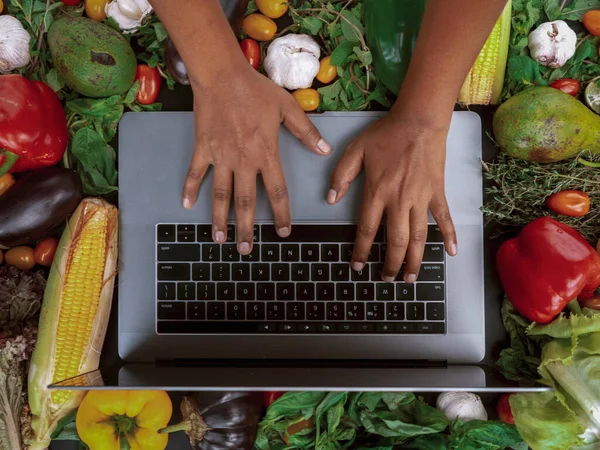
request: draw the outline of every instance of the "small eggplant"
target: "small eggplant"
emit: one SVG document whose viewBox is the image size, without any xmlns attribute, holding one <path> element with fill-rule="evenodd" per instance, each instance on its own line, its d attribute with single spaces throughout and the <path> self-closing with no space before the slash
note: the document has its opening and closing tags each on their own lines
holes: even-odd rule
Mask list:
<svg viewBox="0 0 600 450">
<path fill-rule="evenodd" d="M 77 207 L 83 196 L 81 181 L 76 171 L 59 167 L 49 167 L 32 172 L 19 179 L 7 192 L 0 197 L 0 248 L 7 248 L 32 243 L 48 236 L 55 227 L 65 223 L 67 218 Z"/>
<path fill-rule="evenodd" d="M 186 67 L 173 42 L 169 39 L 166 44 L 165 50 L 165 54 L 166 66 L 169 72 L 177 82 L 183 85 L 190 85 L 190 81 Z"/>
</svg>

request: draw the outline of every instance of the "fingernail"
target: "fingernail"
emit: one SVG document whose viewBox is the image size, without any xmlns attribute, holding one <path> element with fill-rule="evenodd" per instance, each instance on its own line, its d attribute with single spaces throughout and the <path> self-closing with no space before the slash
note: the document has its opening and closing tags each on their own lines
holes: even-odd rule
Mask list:
<svg viewBox="0 0 600 450">
<path fill-rule="evenodd" d="M 332 150 L 330 145 L 323 139 L 320 139 L 317 145 L 317 146 L 321 152 L 325 154 L 329 154 L 331 151 Z"/>
<path fill-rule="evenodd" d="M 353 270 L 359 272 L 357 271 L 362 271 L 364 268 L 364 263 L 358 262 L 353 262 L 351 265 L 351 266 Z"/>
<path fill-rule="evenodd" d="M 336 201 L 337 197 L 337 193 L 335 190 L 331 189 L 332 190 L 329 190 L 327 197 L 327 202 L 330 204 L 334 204 Z"/>
<path fill-rule="evenodd" d="M 287 227 L 282 227 L 277 230 L 278 235 L 283 238 L 285 238 L 289 237 L 290 233 L 290 229 Z"/>
<path fill-rule="evenodd" d="M 215 241 L 219 243 L 221 243 L 225 241 L 225 236 L 224 232 L 220 231 L 217 231 L 215 234 Z"/>
<path fill-rule="evenodd" d="M 388 283 L 393 283 L 395 279 L 394 277 L 384 276 L 382 274 L 382 278 L 383 282 Z"/>
<path fill-rule="evenodd" d="M 448 251 L 451 256 L 456 256 L 457 254 L 457 246 L 454 242 L 450 244 Z"/>
<path fill-rule="evenodd" d="M 186 196 L 183 200 L 183 207 L 187 209 L 191 209 L 193 206 L 191 199 L 190 199 L 187 197 Z"/>
<path fill-rule="evenodd" d="M 249 253 L 250 253 L 250 244 L 246 242 L 243 242 L 238 245 L 238 252 L 241 254 L 245 255 Z"/>
<path fill-rule="evenodd" d="M 409 274 L 406 278 L 406 283 L 412 284 L 416 282 L 417 278 L 416 274 Z"/>
</svg>

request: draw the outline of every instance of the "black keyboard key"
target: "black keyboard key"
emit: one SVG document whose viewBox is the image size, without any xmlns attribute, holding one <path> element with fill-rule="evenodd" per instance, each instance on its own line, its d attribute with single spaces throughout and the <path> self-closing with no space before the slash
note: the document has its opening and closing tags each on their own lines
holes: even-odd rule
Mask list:
<svg viewBox="0 0 600 450">
<path fill-rule="evenodd" d="M 330 281 L 329 272 L 329 264 L 312 264 L 311 267 L 312 277 L 312 281 Z"/>
<path fill-rule="evenodd" d="M 382 280 L 382 276 L 383 264 L 372 263 L 371 265 L 370 263 L 371 273 L 371 280 L 375 282 L 381 282 Z"/>
<path fill-rule="evenodd" d="M 157 260 L 160 261 L 182 262 L 191 261 L 189 262 L 200 261 L 200 244 L 159 244 L 157 247 Z"/>
<path fill-rule="evenodd" d="M 325 304 L 318 302 L 314 302 L 307 304 L 306 311 L 308 320 L 316 321 L 325 320 Z"/>
<path fill-rule="evenodd" d="M 444 264 L 422 264 L 418 278 L 418 281 L 444 281 Z"/>
<path fill-rule="evenodd" d="M 394 333 L 395 329 L 395 325 L 388 323 L 377 323 L 375 329 L 377 333 L 388 334 Z"/>
<path fill-rule="evenodd" d="M 274 262 L 279 261 L 279 246 L 276 244 L 263 244 L 261 249 L 262 261 L 267 262 Z"/>
<path fill-rule="evenodd" d="M 298 244 L 287 244 L 281 246 L 281 260 L 287 262 L 296 262 L 300 260 L 300 250 Z"/>
<path fill-rule="evenodd" d="M 445 330 L 444 323 L 440 322 L 436 323 L 436 322 L 427 323 L 427 322 L 416 323 L 416 329 L 417 333 L 426 334 L 444 334 Z"/>
<path fill-rule="evenodd" d="M 288 321 L 304 320 L 305 316 L 305 303 L 301 302 L 290 302 L 286 304 L 287 317 L 286 315 Z"/>
<path fill-rule="evenodd" d="M 180 263 L 166 264 L 162 263 L 157 265 L 157 276 L 159 281 L 186 281 L 190 280 L 190 264 L 186 263 Z"/>
<path fill-rule="evenodd" d="M 215 283 L 197 283 L 197 300 L 216 300 L 215 289 Z"/>
<path fill-rule="evenodd" d="M 277 291 L 277 300 L 293 301 L 295 296 L 295 285 L 292 283 L 277 283 L 276 287 Z"/>
<path fill-rule="evenodd" d="M 227 229 L 226 243 L 235 243 L 236 241 L 236 226 L 232 224 L 228 224 Z"/>
<path fill-rule="evenodd" d="M 301 255 L 302 261 L 307 262 L 316 262 L 320 260 L 319 245 L 317 244 L 303 244 L 301 247 Z"/>
<path fill-rule="evenodd" d="M 310 301 L 315 300 L 315 285 L 311 283 L 297 283 L 296 286 L 296 299 L 303 301 Z"/>
<path fill-rule="evenodd" d="M 246 305 L 246 315 L 248 320 L 265 320 L 265 304 L 260 302 L 247 302 Z"/>
<path fill-rule="evenodd" d="M 346 319 L 355 321 L 358 320 L 365 320 L 365 304 L 358 302 L 354 302 L 346 304 Z"/>
<path fill-rule="evenodd" d="M 245 320 L 245 302 L 227 302 L 227 320 Z"/>
<path fill-rule="evenodd" d="M 416 299 L 420 301 L 443 301 L 445 298 L 445 293 L 444 284 L 438 283 L 417 283 L 416 293 L 417 295 Z"/>
<path fill-rule="evenodd" d="M 255 285 L 252 283 L 238 283 L 236 287 L 237 289 L 237 300 L 242 300 L 247 301 L 255 299 Z"/>
<path fill-rule="evenodd" d="M 377 321 L 385 319 L 385 303 L 374 302 L 366 303 L 366 320 L 373 320 Z"/>
<path fill-rule="evenodd" d="M 267 301 L 271 300 L 275 300 L 275 283 L 257 283 L 257 299 L 260 300 Z"/>
<path fill-rule="evenodd" d="M 443 237 L 441 232 L 438 226 L 436 225 L 429 225 L 428 230 L 427 242 L 430 243 L 439 243 L 443 242 Z"/>
<path fill-rule="evenodd" d="M 432 303 L 430 302 L 426 304 L 426 313 L 427 320 L 444 320 L 445 316 L 445 303 Z"/>
<path fill-rule="evenodd" d="M 441 244 L 426 244 L 425 247 L 423 259 L 423 262 L 444 262 L 444 246 Z"/>
<path fill-rule="evenodd" d="M 353 281 L 369 281 L 369 266 L 368 264 L 363 268 L 364 269 L 360 271 L 350 270 L 352 282 Z"/>
<path fill-rule="evenodd" d="M 225 320 L 225 302 L 207 302 L 207 320 Z"/>
<path fill-rule="evenodd" d="M 379 262 L 380 260 L 380 248 L 379 244 L 373 244 L 373 245 L 370 251 L 368 259 L 369 262 Z"/>
<path fill-rule="evenodd" d="M 297 331 L 301 333 L 316 333 L 317 329 L 317 324 L 311 323 L 303 323 L 299 325 L 298 324 Z"/>
<path fill-rule="evenodd" d="M 205 320 L 206 316 L 206 304 L 202 302 L 187 302 L 187 320 Z"/>
<path fill-rule="evenodd" d="M 340 333 L 355 333 L 357 329 L 357 328 L 356 324 L 352 323 L 342 323 L 344 324 L 339 324 L 337 331 Z"/>
<path fill-rule="evenodd" d="M 326 334 L 332 333 L 336 332 L 337 328 L 336 324 L 330 323 L 331 324 L 320 323 L 322 324 L 317 324 L 317 333 Z"/>
<path fill-rule="evenodd" d="M 285 304 L 280 302 L 273 303 L 266 303 L 267 313 L 267 320 L 284 320 L 285 314 Z"/>
<path fill-rule="evenodd" d="M 240 255 L 237 251 L 237 248 L 235 244 L 226 244 L 222 245 L 222 261 L 227 262 L 236 262 L 240 260 Z"/>
<path fill-rule="evenodd" d="M 420 321 L 425 319 L 424 303 L 412 302 L 406 303 L 406 312 L 407 320 L 414 321 Z"/>
<path fill-rule="evenodd" d="M 387 253 L 387 244 L 381 244 L 380 249 L 380 260 L 381 262 L 385 262 Z"/>
<path fill-rule="evenodd" d="M 235 283 L 217 283 L 217 300 L 235 300 Z"/>
<path fill-rule="evenodd" d="M 386 316 L 387 320 L 391 321 L 395 321 L 404 320 L 404 303 L 399 303 L 393 302 L 395 303 L 386 303 Z"/>
<path fill-rule="evenodd" d="M 177 225 L 177 242 L 196 242 L 196 238 L 195 227 L 194 225 Z"/>
<path fill-rule="evenodd" d="M 404 301 L 411 301 L 415 299 L 414 289 L 414 284 L 401 283 L 397 283 L 396 288 L 396 299 Z"/>
<path fill-rule="evenodd" d="M 204 224 L 205 225 L 198 225 L 197 228 L 197 240 L 198 242 L 207 243 L 213 242 L 212 233 L 212 227 L 209 223 L 208 225 Z"/>
<path fill-rule="evenodd" d="M 341 246 L 341 261 L 345 262 L 350 263 L 352 259 L 353 249 L 353 245 L 351 244 L 344 244 L 342 245 Z"/>
<path fill-rule="evenodd" d="M 326 301 L 335 299 L 335 285 L 332 283 L 317 283 L 317 300 L 322 300 Z"/>
<path fill-rule="evenodd" d="M 397 333 L 406 334 L 412 334 L 416 333 L 417 329 L 415 323 L 409 323 L 408 322 L 404 323 L 396 324 L 396 331 Z"/>
<path fill-rule="evenodd" d="M 375 285 L 371 283 L 359 283 L 356 285 L 357 297 L 358 300 L 364 300 L 369 301 L 375 299 Z"/>
<path fill-rule="evenodd" d="M 260 259 L 260 245 L 256 243 L 254 243 L 251 253 L 244 255 L 241 256 L 242 261 L 247 262 L 258 262 Z"/>
<path fill-rule="evenodd" d="M 339 253 L 340 249 L 338 244 L 322 244 L 321 247 L 321 261 L 330 262 L 339 262 Z"/>
<path fill-rule="evenodd" d="M 159 302 L 157 306 L 157 316 L 159 320 L 185 320 L 186 316 L 186 308 L 184 302 Z"/>
<path fill-rule="evenodd" d="M 342 301 L 351 301 L 355 299 L 354 290 L 354 284 L 348 283 L 337 283 L 336 286 L 336 299 Z"/>
<path fill-rule="evenodd" d="M 216 244 L 202 244 L 202 261 L 209 262 L 216 262 L 220 261 L 220 245 Z"/>
<path fill-rule="evenodd" d="M 362 324 L 357 324 L 357 329 L 359 333 L 373 333 L 375 332 L 375 328 L 374 324 L 368 323 L 360 323 Z"/>
<path fill-rule="evenodd" d="M 297 326 L 296 324 L 288 323 L 281 323 L 280 325 L 279 323 L 277 328 L 280 333 L 296 333 L 297 331 Z"/>
<path fill-rule="evenodd" d="M 197 281 L 210 281 L 210 264 L 206 263 L 197 263 L 192 265 L 192 280 Z"/>
<path fill-rule="evenodd" d="M 271 264 L 271 281 L 290 281 L 290 268 L 289 264 Z"/>
<path fill-rule="evenodd" d="M 256 243 L 260 241 L 260 225 L 254 225 L 254 243 Z"/>
<path fill-rule="evenodd" d="M 212 265 L 212 281 L 230 281 L 230 264 L 217 263 Z"/>
<path fill-rule="evenodd" d="M 176 242 L 176 229 L 175 225 L 157 225 L 157 238 L 158 242 Z"/>
<path fill-rule="evenodd" d="M 176 283 L 158 283 L 157 288 L 157 300 L 176 300 Z"/>
<path fill-rule="evenodd" d="M 268 264 L 264 264 L 258 263 L 260 264 L 252 264 L 252 281 L 269 281 L 270 277 L 270 267 Z"/>
<path fill-rule="evenodd" d="M 259 325 L 258 330 L 261 333 L 271 333 L 276 331 L 276 328 L 277 330 L 276 324 L 270 323 L 263 323 Z"/>
<path fill-rule="evenodd" d="M 331 277 L 332 281 L 349 281 L 350 275 L 350 266 L 345 263 L 341 264 L 331 264 L 331 270 L 332 272 Z"/>
<path fill-rule="evenodd" d="M 340 321 L 345 320 L 345 304 L 341 302 L 331 302 L 326 304 L 326 314 L 327 320 L 338 320 Z"/>
<path fill-rule="evenodd" d="M 178 300 L 196 300 L 196 287 L 195 283 L 191 282 L 187 282 L 185 283 L 178 283 L 177 288 L 177 294 Z"/>
<path fill-rule="evenodd" d="M 291 265 L 291 281 L 310 281 L 310 268 L 309 264 L 296 263 Z"/>
<path fill-rule="evenodd" d="M 250 264 L 244 263 L 236 263 L 232 265 L 232 281 L 250 281 Z"/>
<path fill-rule="evenodd" d="M 376 296 L 377 300 L 390 301 L 394 301 L 394 284 L 390 283 L 376 283 Z"/>
</svg>

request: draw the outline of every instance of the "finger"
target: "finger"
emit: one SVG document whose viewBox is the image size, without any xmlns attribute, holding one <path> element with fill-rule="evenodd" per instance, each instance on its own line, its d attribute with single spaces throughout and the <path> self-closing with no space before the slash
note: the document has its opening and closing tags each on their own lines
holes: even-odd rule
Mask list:
<svg viewBox="0 0 600 450">
<path fill-rule="evenodd" d="M 458 252 L 456 231 L 445 196 L 442 194 L 439 198 L 435 198 L 430 206 L 431 212 L 439 227 L 443 237 L 447 253 L 451 256 L 456 256 Z"/>
<path fill-rule="evenodd" d="M 234 174 L 234 193 L 236 214 L 237 236 L 237 244 L 238 252 L 243 255 L 249 254 L 252 250 L 254 235 L 253 231 L 256 199 L 256 181 L 257 173 L 253 170 L 243 170 Z"/>
<path fill-rule="evenodd" d="M 289 108 L 285 113 L 283 117 L 283 125 L 300 141 L 309 149 L 315 153 L 321 155 L 326 155 L 331 153 L 331 146 L 322 137 L 319 131 L 305 113 L 298 105 L 296 101 L 292 100 Z"/>
<path fill-rule="evenodd" d="M 357 233 L 353 252 L 351 265 L 353 270 L 358 271 L 362 271 L 366 263 L 375 238 L 380 227 L 382 217 L 384 208 L 384 203 L 379 199 L 374 198 L 369 189 L 365 187 L 365 195 L 362 203 L 361 210 L 357 227 Z"/>
<path fill-rule="evenodd" d="M 189 209 L 193 207 L 197 200 L 198 193 L 200 186 L 209 166 L 209 164 L 204 157 L 200 149 L 197 147 L 193 155 L 188 172 L 187 173 L 183 188 L 182 201 L 184 208 Z"/>
<path fill-rule="evenodd" d="M 393 282 L 396 278 L 402 267 L 406 254 L 409 242 L 410 228 L 409 211 L 395 206 L 387 210 L 387 246 L 386 257 L 382 277 L 383 281 L 388 282 Z"/>
<path fill-rule="evenodd" d="M 327 196 L 327 202 L 332 205 L 336 204 L 343 198 L 351 184 L 361 172 L 363 165 L 363 157 L 364 153 L 362 147 L 357 145 L 351 144 L 345 151 L 341 159 L 332 173 L 330 181 L 330 189 Z"/>
<path fill-rule="evenodd" d="M 217 243 L 221 244 L 227 241 L 227 222 L 229 211 L 231 198 L 233 175 L 230 169 L 227 168 L 215 167 L 214 172 L 212 195 L 212 230 L 213 240 Z"/>
<path fill-rule="evenodd" d="M 285 177 L 281 165 L 278 154 L 275 154 L 266 164 L 264 170 L 261 171 L 263 180 L 273 212 L 274 222 L 276 230 L 279 236 L 286 239 L 291 233 L 291 219 L 288 194 Z"/>
<path fill-rule="evenodd" d="M 411 284 L 416 282 L 422 262 L 425 245 L 427 237 L 428 227 L 428 218 L 426 209 L 421 210 L 413 208 L 410 213 L 410 239 L 406 255 L 406 265 L 404 269 L 404 281 Z"/>
</svg>

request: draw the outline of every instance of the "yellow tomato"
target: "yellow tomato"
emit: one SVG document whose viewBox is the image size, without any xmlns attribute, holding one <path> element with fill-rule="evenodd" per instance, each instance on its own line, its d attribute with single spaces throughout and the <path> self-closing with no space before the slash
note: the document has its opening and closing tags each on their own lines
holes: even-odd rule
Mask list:
<svg viewBox="0 0 600 450">
<path fill-rule="evenodd" d="M 100 22 L 107 18 L 105 11 L 106 4 L 110 1 L 108 0 L 85 0 L 85 10 L 87 17 L 93 20 Z"/>
<path fill-rule="evenodd" d="M 260 11 L 267 17 L 275 19 L 280 17 L 284 15 L 288 10 L 288 2 L 284 0 L 257 0 L 257 5 Z"/>
<path fill-rule="evenodd" d="M 243 30 L 249 37 L 258 41 L 269 41 L 273 38 L 277 30 L 277 24 L 271 19 L 261 14 L 251 14 L 244 19 L 242 27 Z"/>
<path fill-rule="evenodd" d="M 7 251 L 5 255 L 5 259 L 7 264 L 12 265 L 16 267 L 21 270 L 28 270 L 32 269 L 35 265 L 34 251 L 32 248 L 24 246 L 15 247 Z"/>
<path fill-rule="evenodd" d="M 7 191 L 10 187 L 15 184 L 15 180 L 13 176 L 8 173 L 0 177 L 0 195 L 1 195 Z"/>
<path fill-rule="evenodd" d="M 4 8 L 4 6 L 3 2 L 0 2 L 0 12 L 1 14 Z"/>
<path fill-rule="evenodd" d="M 296 91 L 292 94 L 303 110 L 307 112 L 314 111 L 319 108 L 320 100 L 320 96 L 318 92 L 314 89 L 301 89 Z"/>
<path fill-rule="evenodd" d="M 318 73 L 316 77 L 318 81 L 324 84 L 328 84 L 332 82 L 336 78 L 337 74 L 337 67 L 332 65 L 330 61 L 331 60 L 330 56 L 325 57 L 320 63 L 320 68 Z"/>
</svg>

